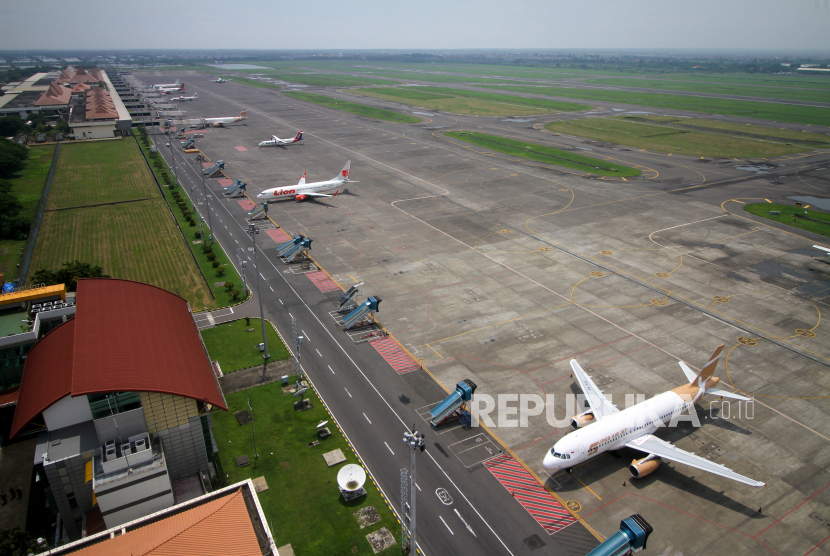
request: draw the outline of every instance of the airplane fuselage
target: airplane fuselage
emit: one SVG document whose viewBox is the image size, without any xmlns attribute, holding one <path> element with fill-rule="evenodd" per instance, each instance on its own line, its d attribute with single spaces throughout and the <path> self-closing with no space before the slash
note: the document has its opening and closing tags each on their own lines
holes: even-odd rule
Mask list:
<svg viewBox="0 0 830 556">
<path fill-rule="evenodd" d="M 568 469 L 607 451 L 621 448 L 627 443 L 644 435 L 650 434 L 665 426 L 691 408 L 701 395 L 681 395 L 674 391 L 669 391 L 657 395 L 631 407 L 582 427 L 560 439 L 545 457 L 543 461 L 544 467 L 551 470 Z"/>
<path fill-rule="evenodd" d="M 267 202 L 271 200 L 291 196 L 298 197 L 310 193 L 324 193 L 329 190 L 337 188 L 341 186 L 343 182 L 339 180 L 328 180 L 328 181 L 299 185 L 273 188 L 265 190 L 258 194 L 257 198 Z"/>
</svg>

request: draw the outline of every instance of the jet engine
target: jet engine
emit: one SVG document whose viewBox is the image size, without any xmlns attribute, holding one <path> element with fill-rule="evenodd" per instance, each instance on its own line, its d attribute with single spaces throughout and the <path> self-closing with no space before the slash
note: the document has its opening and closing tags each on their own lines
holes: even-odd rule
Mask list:
<svg viewBox="0 0 830 556">
<path fill-rule="evenodd" d="M 592 411 L 587 411 L 583 413 L 575 416 L 571 419 L 571 425 L 574 430 L 585 426 L 589 424 L 595 420 L 595 418 Z"/>
<path fill-rule="evenodd" d="M 651 455 L 639 460 L 633 460 L 629 467 L 629 472 L 633 478 L 641 478 L 655 471 L 660 464 L 660 458 Z"/>
<path fill-rule="evenodd" d="M 296 201 L 302 201 L 306 200 L 307 196 L 305 195 L 297 195 L 296 197 Z"/>
</svg>

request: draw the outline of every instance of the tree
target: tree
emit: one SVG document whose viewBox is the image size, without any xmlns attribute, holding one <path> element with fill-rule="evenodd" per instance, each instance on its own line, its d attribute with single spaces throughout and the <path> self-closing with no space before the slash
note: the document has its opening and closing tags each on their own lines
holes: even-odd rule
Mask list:
<svg viewBox="0 0 830 556">
<path fill-rule="evenodd" d="M 1 118 L 0 119 L 0 136 L 5 137 L 11 137 L 21 133 L 28 133 L 29 129 L 23 120 L 17 115 L 13 115 Z"/>
<path fill-rule="evenodd" d="M 18 240 L 25 239 L 28 234 L 30 226 L 30 221 L 20 214 L 22 206 L 18 199 L 12 191 L 12 185 L 9 181 L 0 179 L 0 239 L 9 240 Z"/>
<path fill-rule="evenodd" d="M 4 138 L 0 138 L 0 177 L 5 177 L 23 168 L 28 157 L 28 150 L 23 146 Z"/>
<path fill-rule="evenodd" d="M 36 539 L 29 533 L 18 527 L 7 529 L 0 530 L 0 553 L 4 556 L 26 556 L 32 553 L 37 554 L 49 549 L 46 543 L 39 545 Z"/>
<path fill-rule="evenodd" d="M 67 290 L 71 292 L 76 291 L 77 285 L 77 280 L 81 278 L 109 278 L 109 275 L 104 274 L 101 266 L 94 266 L 89 263 L 82 262 L 77 260 L 63 264 L 63 268 L 56 271 L 41 269 L 37 270 L 33 275 L 32 282 L 38 284 L 42 283 L 46 285 L 66 284 Z"/>
</svg>

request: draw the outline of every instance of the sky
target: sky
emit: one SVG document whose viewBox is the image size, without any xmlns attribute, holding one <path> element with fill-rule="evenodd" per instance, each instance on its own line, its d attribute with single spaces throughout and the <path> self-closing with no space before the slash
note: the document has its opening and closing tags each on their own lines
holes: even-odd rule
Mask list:
<svg viewBox="0 0 830 556">
<path fill-rule="evenodd" d="M 0 0 L 0 50 L 53 49 L 259 49 L 280 50 L 303 49 L 638 49 L 772 49 L 830 51 L 830 0 L 421 0 L 415 3 L 390 0 L 298 0 L 288 1 L 266 0 L 39 0 Z"/>
</svg>

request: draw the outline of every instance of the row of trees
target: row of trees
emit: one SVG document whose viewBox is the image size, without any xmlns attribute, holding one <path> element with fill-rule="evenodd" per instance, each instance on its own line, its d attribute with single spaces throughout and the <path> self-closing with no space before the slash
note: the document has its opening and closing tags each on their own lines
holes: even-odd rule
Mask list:
<svg viewBox="0 0 830 556">
<path fill-rule="evenodd" d="M 24 168 L 28 155 L 28 149 L 4 138 L 0 137 L 0 239 L 21 240 L 27 237 L 30 226 L 29 220 L 22 214 L 22 205 L 12 189 L 12 184 L 9 180 L 14 174 Z"/>
</svg>

